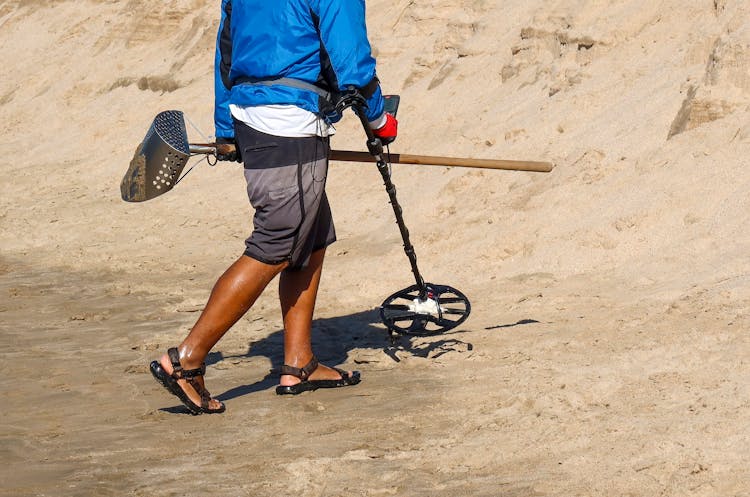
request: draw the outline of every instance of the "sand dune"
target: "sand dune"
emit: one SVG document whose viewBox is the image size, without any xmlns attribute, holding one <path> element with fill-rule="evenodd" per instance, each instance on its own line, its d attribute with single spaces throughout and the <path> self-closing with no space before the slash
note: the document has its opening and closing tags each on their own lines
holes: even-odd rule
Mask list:
<svg viewBox="0 0 750 497">
<path fill-rule="evenodd" d="M 212 134 L 212 62 L 219 3 L 200 1 L 37 1 L 7 1 L 0 5 L 0 124 L 3 179 L 0 185 L 0 326 L 3 350 L 1 387 L 10 401 L 0 431 L 0 495 L 289 495 L 528 496 L 590 495 L 747 496 L 748 343 L 750 186 L 750 7 L 738 0 L 704 2 L 567 0 L 514 2 L 414 0 L 368 1 L 368 27 L 384 88 L 402 96 L 399 139 L 391 148 L 402 153 L 553 161 L 557 168 L 549 174 L 394 165 L 393 177 L 426 279 L 460 288 L 473 301 L 472 317 L 453 334 L 401 341 L 391 349 L 375 309 L 384 297 L 412 281 L 380 176 L 371 164 L 335 164 L 328 187 L 340 240 L 329 252 L 315 328 L 321 359 L 361 370 L 365 381 L 353 392 L 319 392 L 293 399 L 276 399 L 269 369 L 280 362 L 281 325 L 273 288 L 212 353 L 207 382 L 229 407 L 226 415 L 191 418 L 155 385 L 145 366 L 192 325 L 217 275 L 240 253 L 252 219 L 239 166 L 199 164 L 171 193 L 140 205 L 121 202 L 118 182 L 157 111 L 183 109 L 190 137 L 200 141 Z M 365 150 L 357 119 L 349 115 L 338 127 L 335 148 Z"/>
</svg>

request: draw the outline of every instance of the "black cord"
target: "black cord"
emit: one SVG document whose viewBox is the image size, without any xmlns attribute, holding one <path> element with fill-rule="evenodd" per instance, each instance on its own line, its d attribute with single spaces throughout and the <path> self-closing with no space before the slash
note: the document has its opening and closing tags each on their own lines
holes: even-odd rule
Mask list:
<svg viewBox="0 0 750 497">
<path fill-rule="evenodd" d="M 208 155 L 207 155 L 202 159 L 200 160 L 191 166 L 181 177 L 176 180 L 174 184 L 175 186 L 187 176 L 202 160 L 206 160 L 209 165 L 215 165 L 218 161 L 216 161 L 212 164 L 210 162 L 208 159 Z"/>
<path fill-rule="evenodd" d="M 386 144 L 386 149 L 388 168 L 388 172 L 389 176 L 392 176 L 392 163 L 390 153 L 390 144 Z"/>
</svg>

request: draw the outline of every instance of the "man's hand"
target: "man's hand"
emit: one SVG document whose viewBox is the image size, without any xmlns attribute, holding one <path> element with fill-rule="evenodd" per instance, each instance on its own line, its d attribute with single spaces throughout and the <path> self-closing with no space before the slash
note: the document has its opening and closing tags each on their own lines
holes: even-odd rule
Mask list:
<svg viewBox="0 0 750 497">
<path fill-rule="evenodd" d="M 217 149 L 216 156 L 219 161 L 231 161 L 242 162 L 241 154 L 236 145 L 234 138 L 216 138 Z"/>
<path fill-rule="evenodd" d="M 374 135 L 380 139 L 383 145 L 387 145 L 395 141 L 398 131 L 398 122 L 394 116 L 388 113 L 385 114 L 386 122 L 380 127 L 373 130 Z"/>
</svg>

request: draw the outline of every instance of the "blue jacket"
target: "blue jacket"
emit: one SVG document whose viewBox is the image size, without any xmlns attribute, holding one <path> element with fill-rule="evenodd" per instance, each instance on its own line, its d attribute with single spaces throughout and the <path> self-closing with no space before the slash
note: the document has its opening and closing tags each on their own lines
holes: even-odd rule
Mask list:
<svg viewBox="0 0 750 497">
<path fill-rule="evenodd" d="M 229 138 L 234 136 L 233 121 L 228 107 L 230 103 L 242 106 L 292 104 L 325 117 L 333 123 L 342 117 L 337 114 L 331 114 L 326 101 L 321 95 L 325 90 L 335 95 L 353 86 L 359 89 L 367 99 L 366 115 L 371 122 L 383 113 L 383 98 L 375 73 L 375 60 L 372 56 L 365 25 L 365 0 L 222 0 L 222 12 L 216 47 L 215 70 L 215 117 L 216 137 Z M 279 78 L 303 82 L 296 87 L 270 81 Z"/>
</svg>

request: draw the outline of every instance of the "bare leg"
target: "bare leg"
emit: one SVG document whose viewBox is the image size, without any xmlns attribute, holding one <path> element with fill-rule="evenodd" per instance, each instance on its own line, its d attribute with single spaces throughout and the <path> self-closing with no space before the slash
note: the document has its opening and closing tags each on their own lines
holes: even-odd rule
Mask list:
<svg viewBox="0 0 750 497">
<path fill-rule="evenodd" d="M 286 263 L 275 265 L 268 265 L 243 255 L 228 268 L 215 284 L 205 308 L 189 334 L 178 347 L 181 363 L 184 369 L 198 368 L 204 361 L 208 353 L 221 338 L 250 308 L 273 278 L 285 267 Z M 200 405 L 200 397 L 186 381 L 180 380 L 181 387 L 196 404 Z M 169 374 L 174 370 L 166 353 L 160 360 L 161 367 Z M 212 399 L 209 405 L 210 410 L 218 408 L 221 403 Z"/>
<path fill-rule="evenodd" d="M 312 253 L 307 267 L 298 271 L 286 271 L 281 274 L 279 284 L 279 293 L 285 331 L 284 340 L 284 363 L 294 367 L 300 368 L 309 363 L 313 356 L 311 341 L 311 330 L 314 309 L 321 276 L 325 252 L 325 248 Z M 337 372 L 321 364 L 316 371 L 312 374 L 311 379 L 338 379 L 342 376 Z M 298 378 L 288 375 L 282 375 L 279 382 L 283 386 L 289 386 L 300 382 Z"/>
</svg>

